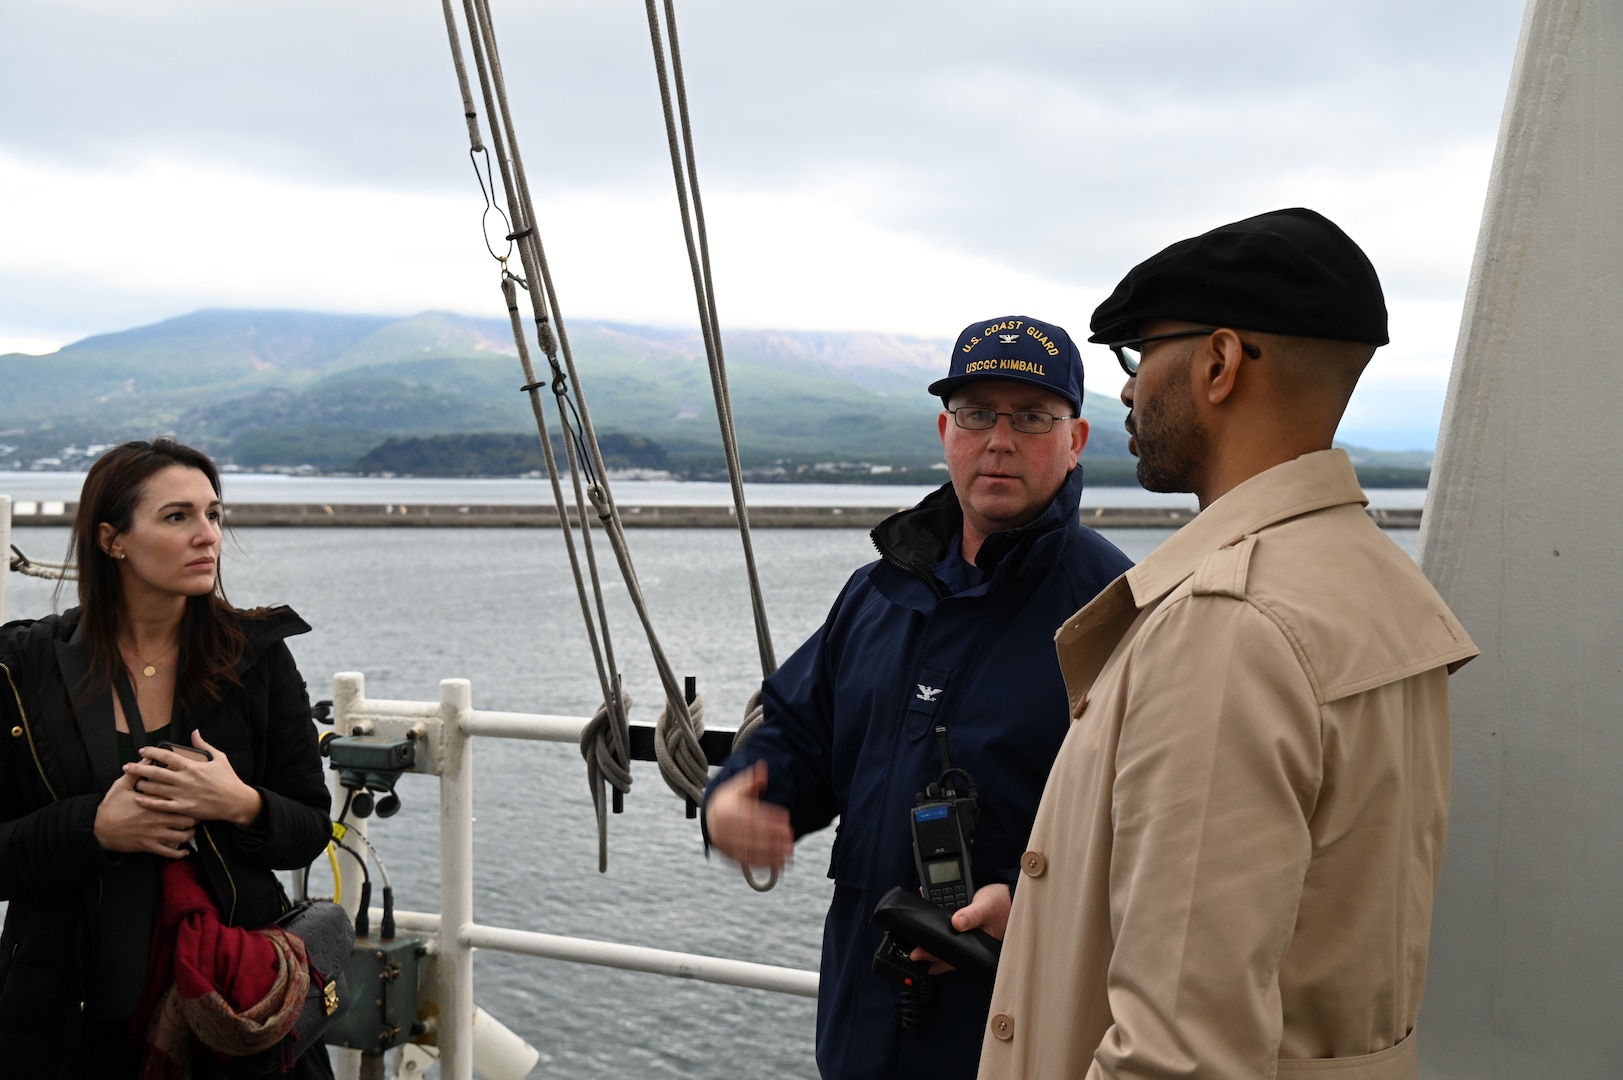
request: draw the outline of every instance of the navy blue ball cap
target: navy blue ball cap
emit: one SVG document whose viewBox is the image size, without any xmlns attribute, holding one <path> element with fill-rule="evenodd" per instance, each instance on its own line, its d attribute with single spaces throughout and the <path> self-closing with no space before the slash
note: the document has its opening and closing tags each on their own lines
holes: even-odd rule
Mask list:
<svg viewBox="0 0 1623 1080">
<path fill-rule="evenodd" d="M 1023 316 L 1012 316 L 979 321 L 962 330 L 954 347 L 947 376 L 931 384 L 927 390 L 948 405 L 951 394 L 964 384 L 987 379 L 1006 379 L 1035 385 L 1067 399 L 1080 416 L 1083 391 L 1083 364 L 1077 347 L 1063 327 Z"/>
<path fill-rule="evenodd" d="M 1134 267 L 1092 316 L 1090 341 L 1107 344 L 1139 337 L 1146 322 L 1165 319 L 1270 333 L 1384 345 L 1389 342 L 1386 304 L 1378 277 L 1368 257 L 1344 231 L 1316 211 L 1294 208 L 1277 210 L 1228 224 L 1170 246 Z"/>
</svg>

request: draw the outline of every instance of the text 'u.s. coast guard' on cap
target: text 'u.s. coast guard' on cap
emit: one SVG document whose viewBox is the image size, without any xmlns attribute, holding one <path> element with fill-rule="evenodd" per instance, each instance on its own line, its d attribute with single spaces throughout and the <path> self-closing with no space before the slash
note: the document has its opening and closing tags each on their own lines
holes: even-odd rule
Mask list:
<svg viewBox="0 0 1623 1080">
<path fill-rule="evenodd" d="M 1080 413 L 1083 391 L 1083 365 L 1077 348 L 1063 327 L 1024 316 L 1011 316 L 975 322 L 961 332 L 952 352 L 948 375 L 928 386 L 928 392 L 948 403 L 952 393 L 962 385 L 984 379 L 1014 380 L 1038 386 L 1064 398 Z"/>
</svg>

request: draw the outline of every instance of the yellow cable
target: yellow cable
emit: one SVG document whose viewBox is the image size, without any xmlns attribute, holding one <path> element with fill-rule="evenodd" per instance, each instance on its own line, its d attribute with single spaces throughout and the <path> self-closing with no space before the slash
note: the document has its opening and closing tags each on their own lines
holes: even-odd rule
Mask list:
<svg viewBox="0 0 1623 1080">
<path fill-rule="evenodd" d="M 342 880 L 337 857 L 337 849 L 334 843 L 329 841 L 326 851 L 333 874 L 334 880 L 334 893 L 333 902 L 342 903 Z"/>
</svg>

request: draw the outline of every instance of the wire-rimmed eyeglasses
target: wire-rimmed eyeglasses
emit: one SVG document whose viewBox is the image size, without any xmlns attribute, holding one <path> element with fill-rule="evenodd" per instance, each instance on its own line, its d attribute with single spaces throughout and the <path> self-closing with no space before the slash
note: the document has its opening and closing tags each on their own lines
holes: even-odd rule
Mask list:
<svg viewBox="0 0 1623 1080">
<path fill-rule="evenodd" d="M 987 430 L 995 427 L 1000 416 L 1008 416 L 1014 431 L 1030 434 L 1044 434 L 1051 431 L 1056 421 L 1077 419 L 1077 416 L 1057 416 L 1040 410 L 1024 410 L 1012 412 L 1002 412 L 983 407 L 961 406 L 944 410 L 952 415 L 957 426 L 967 430 Z"/>
<path fill-rule="evenodd" d="M 1136 338 L 1108 345 L 1126 374 L 1136 377 L 1145 345 L 1161 341 L 1214 334 L 1221 328 L 1207 327 L 1166 333 Z M 1254 360 L 1260 358 L 1261 349 L 1254 345 L 1242 343 L 1241 347 L 1245 354 Z"/>
</svg>

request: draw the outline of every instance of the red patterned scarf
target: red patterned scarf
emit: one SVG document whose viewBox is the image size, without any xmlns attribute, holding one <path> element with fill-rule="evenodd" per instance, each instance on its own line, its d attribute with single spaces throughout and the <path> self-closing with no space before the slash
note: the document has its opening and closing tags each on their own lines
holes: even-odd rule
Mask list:
<svg viewBox="0 0 1623 1080">
<path fill-rule="evenodd" d="M 189 858 L 168 863 L 163 870 L 163 894 L 154 937 L 145 992 L 131 1024 L 149 1046 L 140 1080 L 187 1080 L 196 1042 L 222 1056 L 242 1056 L 274 1048 L 292 1029 L 302 1009 L 311 979 L 304 941 L 275 927 L 254 931 L 221 925 L 217 909 Z"/>
</svg>

